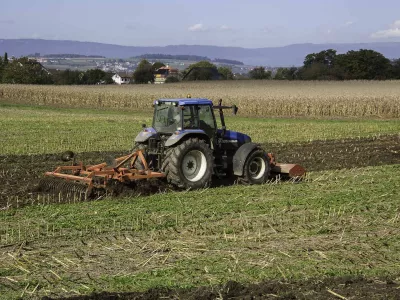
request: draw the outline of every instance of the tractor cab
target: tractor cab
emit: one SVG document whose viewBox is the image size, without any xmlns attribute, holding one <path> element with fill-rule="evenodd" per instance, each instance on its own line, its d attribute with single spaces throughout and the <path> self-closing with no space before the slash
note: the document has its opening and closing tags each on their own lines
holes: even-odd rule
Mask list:
<svg viewBox="0 0 400 300">
<path fill-rule="evenodd" d="M 218 105 L 213 105 L 212 100 L 201 98 L 184 98 L 182 99 L 159 99 L 154 102 L 154 113 L 152 127 L 146 128 L 136 137 L 135 142 L 143 143 L 151 137 L 158 135 L 157 141 L 162 137 L 167 138 L 164 145 L 169 147 L 180 141 L 184 137 L 190 135 L 194 135 L 206 140 L 211 144 L 217 148 L 230 149 L 235 149 L 245 143 L 251 142 L 250 137 L 242 133 L 226 130 L 224 118 L 223 109 L 232 109 L 234 115 L 237 111 L 237 106 L 222 106 L 221 99 Z M 221 128 L 217 128 L 217 124 L 214 112 L 214 110 L 219 110 Z"/>
<path fill-rule="evenodd" d="M 214 103 L 207 99 L 159 99 L 154 102 L 154 114 L 152 127 L 157 133 L 164 134 L 173 134 L 178 131 L 197 130 L 203 130 L 207 135 L 210 138 L 214 137 L 217 128 L 212 108 Z"/>
</svg>

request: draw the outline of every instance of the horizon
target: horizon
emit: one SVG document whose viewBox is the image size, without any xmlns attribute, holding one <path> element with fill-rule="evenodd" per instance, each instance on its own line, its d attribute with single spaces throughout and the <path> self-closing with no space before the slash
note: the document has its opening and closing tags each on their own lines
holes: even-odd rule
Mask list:
<svg viewBox="0 0 400 300">
<path fill-rule="evenodd" d="M 224 46 L 208 44 L 179 44 L 157 45 L 152 45 L 154 46 L 146 45 L 137 46 L 133 45 L 119 44 L 100 42 L 98 42 L 79 40 L 55 39 L 35 38 L 0 38 L 0 42 L 7 40 L 25 40 L 44 41 L 67 42 L 90 43 L 109 45 L 125 47 L 135 47 L 142 48 L 149 47 L 156 48 L 154 47 L 163 48 L 173 46 L 185 46 L 208 47 L 231 48 L 253 49 L 274 48 L 280 48 L 301 45 L 337 45 L 372 44 L 387 44 L 400 43 L 400 41 L 380 41 L 360 42 L 326 43 L 314 43 L 310 42 L 304 43 L 296 43 L 279 46 L 255 47 L 246 47 L 226 45 Z"/>
</svg>

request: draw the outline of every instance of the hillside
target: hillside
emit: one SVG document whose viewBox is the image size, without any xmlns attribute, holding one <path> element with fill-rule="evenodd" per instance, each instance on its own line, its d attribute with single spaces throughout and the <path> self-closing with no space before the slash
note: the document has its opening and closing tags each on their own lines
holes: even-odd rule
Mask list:
<svg viewBox="0 0 400 300">
<path fill-rule="evenodd" d="M 72 53 L 82 55 L 97 55 L 116 58 L 125 58 L 153 53 L 162 54 L 176 55 L 180 54 L 206 56 L 212 59 L 219 58 L 229 59 L 242 61 L 246 64 L 253 65 L 284 66 L 301 65 L 304 59 L 307 54 L 331 48 L 336 49 L 340 53 L 346 52 L 350 50 L 367 49 L 371 49 L 379 52 L 389 58 L 396 58 L 400 57 L 400 42 L 375 43 L 333 44 L 295 44 L 282 47 L 254 48 L 227 47 L 196 45 L 173 45 L 153 47 L 133 46 L 127 46 L 88 42 L 53 40 L 29 39 L 0 39 L 0 53 L 7 52 L 11 55 L 18 56 L 28 55 L 34 53 L 40 53 L 41 55 L 52 54 Z"/>
</svg>

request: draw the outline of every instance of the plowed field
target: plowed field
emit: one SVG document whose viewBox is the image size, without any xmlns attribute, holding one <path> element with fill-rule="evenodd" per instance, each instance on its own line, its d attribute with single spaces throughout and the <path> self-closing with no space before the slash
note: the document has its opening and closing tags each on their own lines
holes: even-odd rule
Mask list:
<svg viewBox="0 0 400 300">
<path fill-rule="evenodd" d="M 290 300 L 301 299 L 318 299 L 322 300 L 347 299 L 400 299 L 399 285 L 392 280 L 388 279 L 376 280 L 369 280 L 362 278 L 336 278 L 324 280 L 312 280 L 300 282 L 287 282 L 271 281 L 245 286 L 235 282 L 228 282 L 226 285 L 212 288 L 203 287 L 189 290 L 152 289 L 143 293 L 107 293 L 95 294 L 88 296 L 80 296 L 68 298 L 60 298 L 71 300 L 89 300 L 93 299 L 104 300 L 113 300 L 117 299 L 126 300 L 175 299 L 271 299 Z M 43 298 L 49 300 L 52 298 Z"/>
<path fill-rule="evenodd" d="M 315 171 L 339 169 L 346 169 L 369 166 L 375 166 L 400 163 L 400 135 L 386 135 L 381 137 L 353 139 L 318 141 L 298 143 L 274 144 L 265 145 L 265 149 L 276 154 L 278 161 L 301 164 L 310 172 Z M 45 155 L 16 155 L 0 156 L 0 180 L 2 184 L 0 188 L 0 208 L 13 207 L 18 207 L 28 204 L 33 204 L 39 201 L 51 201 L 47 199 L 38 199 L 36 189 L 39 179 L 43 177 L 44 172 L 53 170 L 58 165 L 66 164 L 60 160 L 60 154 L 49 154 Z M 79 159 L 88 164 L 95 164 L 103 161 L 108 157 L 115 157 L 125 154 L 117 152 L 86 152 L 79 154 Z M 172 188 L 165 185 L 142 184 L 131 193 L 145 195 Z"/>
</svg>

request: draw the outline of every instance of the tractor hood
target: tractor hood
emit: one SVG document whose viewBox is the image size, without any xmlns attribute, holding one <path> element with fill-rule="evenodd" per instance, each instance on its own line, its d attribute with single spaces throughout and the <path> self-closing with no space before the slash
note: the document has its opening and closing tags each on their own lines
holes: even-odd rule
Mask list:
<svg viewBox="0 0 400 300">
<path fill-rule="evenodd" d="M 228 130 L 226 130 L 224 136 L 223 135 L 223 140 L 227 141 L 236 142 L 239 144 L 243 144 L 251 142 L 251 140 L 250 136 L 247 135 L 239 132 Z M 219 136 L 222 134 L 222 130 L 220 129 L 218 129 L 218 134 Z"/>
</svg>

